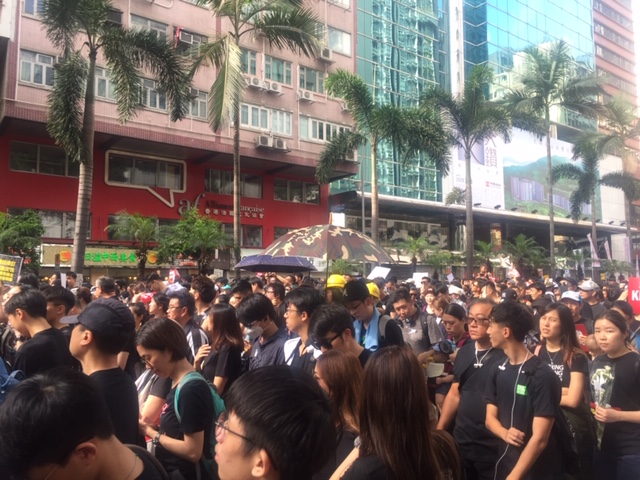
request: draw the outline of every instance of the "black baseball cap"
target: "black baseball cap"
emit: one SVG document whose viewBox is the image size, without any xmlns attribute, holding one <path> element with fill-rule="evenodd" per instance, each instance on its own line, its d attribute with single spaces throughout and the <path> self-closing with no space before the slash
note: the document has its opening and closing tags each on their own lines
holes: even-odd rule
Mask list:
<svg viewBox="0 0 640 480">
<path fill-rule="evenodd" d="M 133 315 L 128 307 L 118 300 L 114 298 L 100 298 L 89 303 L 85 309 L 76 317 L 68 317 L 68 320 L 62 319 L 61 323 L 79 323 L 91 331 L 100 334 L 112 336 L 122 336 L 125 342 L 135 330 L 135 321 Z"/>
</svg>

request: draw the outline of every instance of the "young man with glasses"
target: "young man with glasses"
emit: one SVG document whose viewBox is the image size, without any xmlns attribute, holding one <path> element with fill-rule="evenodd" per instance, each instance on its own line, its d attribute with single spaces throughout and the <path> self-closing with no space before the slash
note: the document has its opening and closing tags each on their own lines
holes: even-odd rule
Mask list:
<svg viewBox="0 0 640 480">
<path fill-rule="evenodd" d="M 365 348 L 374 351 L 389 345 L 404 345 L 403 334 L 398 324 L 387 316 L 382 316 L 375 306 L 375 301 L 366 285 L 363 281 L 354 280 L 346 283 L 344 291 L 343 301 L 347 309 L 354 318 L 355 337 L 359 344 Z"/>
<path fill-rule="evenodd" d="M 366 349 L 355 340 L 355 331 L 351 315 L 345 307 L 339 304 L 332 303 L 319 306 L 311 316 L 309 323 L 309 334 L 315 348 L 324 352 L 334 349 L 351 352 L 357 357 L 363 368 L 372 352 L 371 350 Z"/>
<path fill-rule="evenodd" d="M 400 288 L 391 294 L 388 302 L 393 308 L 397 315 L 396 319 L 402 326 L 402 333 L 404 342 L 410 345 L 416 354 L 429 350 L 434 342 L 434 340 L 424 336 L 422 326 L 427 323 L 428 314 L 422 311 L 416 301 L 416 298 L 411 295 L 409 290 L 405 288 Z"/>
<path fill-rule="evenodd" d="M 328 398 L 311 375 L 285 366 L 273 366 L 246 373 L 233 384 L 225 399 L 227 410 L 216 422 L 216 459 L 220 480 L 308 480 L 323 467 L 335 452 L 336 431 L 334 425 L 333 409 Z"/>
<path fill-rule="evenodd" d="M 495 461 L 497 457 L 499 441 L 484 426 L 486 415 L 486 406 L 482 399 L 489 372 L 496 363 L 504 361 L 504 353 L 499 349 L 492 348 L 488 333 L 489 319 L 494 302 L 488 299 L 478 299 L 472 303 L 466 320 L 471 341 L 458 350 L 453 370 L 454 379 L 445 400 L 437 427 L 441 430 L 448 430 L 455 423 L 453 434 L 458 444 L 462 460 L 462 465 L 468 479 L 493 480 Z"/>
<path fill-rule="evenodd" d="M 262 333 L 254 342 L 251 348 L 248 370 L 250 370 L 269 365 L 280 365 L 285 363 L 284 350 L 284 345 L 287 339 L 286 329 L 280 329 L 275 322 L 276 313 L 272 303 L 263 294 L 251 294 L 242 301 L 236 309 L 238 319 L 247 329 L 260 328 Z"/>
<path fill-rule="evenodd" d="M 169 301 L 169 305 L 167 313 L 167 317 L 181 325 L 187 337 L 189 348 L 189 354 L 187 358 L 192 364 L 201 346 L 209 344 L 209 340 L 206 334 L 194 319 L 195 307 L 195 298 L 185 290 L 183 289 L 168 294 Z"/>
<path fill-rule="evenodd" d="M 284 302 L 285 294 L 285 289 L 283 283 L 276 281 L 268 284 L 265 290 L 265 295 L 272 303 L 276 311 L 276 323 L 279 328 L 285 328 L 285 316 L 286 306 Z"/>
</svg>

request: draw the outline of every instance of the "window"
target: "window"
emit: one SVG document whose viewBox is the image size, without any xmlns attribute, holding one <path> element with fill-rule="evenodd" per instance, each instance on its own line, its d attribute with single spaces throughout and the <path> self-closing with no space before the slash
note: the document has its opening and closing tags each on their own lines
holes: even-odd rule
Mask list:
<svg viewBox="0 0 640 480">
<path fill-rule="evenodd" d="M 241 104 L 241 126 L 263 130 L 282 135 L 291 135 L 292 123 L 292 116 L 290 112 L 278 110 L 247 104 Z"/>
<path fill-rule="evenodd" d="M 54 57 L 24 50 L 21 50 L 21 62 L 20 81 L 46 86 L 54 86 Z"/>
<path fill-rule="evenodd" d="M 167 110 L 166 95 L 157 91 L 156 86 L 156 81 L 148 79 L 143 79 L 141 87 L 141 104 L 147 107 L 165 111 Z"/>
<path fill-rule="evenodd" d="M 206 91 L 202 91 L 197 89 L 191 89 L 191 96 L 192 98 L 190 106 L 190 112 L 193 117 L 198 118 L 207 119 L 207 99 L 208 95 Z"/>
<path fill-rule="evenodd" d="M 43 238 L 53 238 L 72 239 L 74 235 L 76 212 L 47 211 L 43 210 L 38 210 L 38 214 L 42 222 L 44 230 Z M 16 215 L 24 213 L 27 209 L 13 208 L 8 208 L 8 214 Z M 90 217 L 87 238 L 90 238 L 91 226 L 91 215 Z"/>
<path fill-rule="evenodd" d="M 180 27 L 176 27 L 174 31 L 174 36 L 176 40 L 176 47 L 178 51 L 183 52 L 187 52 L 198 47 L 199 44 L 207 43 L 207 37 L 202 35 L 190 32 L 185 30 Z"/>
<path fill-rule="evenodd" d="M 41 15 L 44 10 L 44 0 L 24 0 L 23 5 L 23 12 L 27 14 L 34 15 Z"/>
<path fill-rule="evenodd" d="M 349 9 L 350 7 L 350 0 L 328 0 L 329 3 L 340 6 L 344 8 Z"/>
<path fill-rule="evenodd" d="M 110 76 L 110 71 L 103 68 L 97 67 L 95 68 L 96 82 L 96 96 L 100 98 L 115 100 L 115 87 L 111 81 Z"/>
<path fill-rule="evenodd" d="M 255 76 L 257 75 L 257 56 L 256 52 L 250 50 L 242 49 L 241 51 L 241 55 L 242 71 L 243 73 Z"/>
<path fill-rule="evenodd" d="M 319 93 L 324 93 L 324 72 L 301 66 L 299 68 L 299 87 L 303 89 Z"/>
<path fill-rule="evenodd" d="M 163 161 L 155 158 L 139 157 L 125 154 L 108 152 L 107 159 L 108 182 L 153 187 L 180 190 L 184 190 L 184 165 L 180 162 Z"/>
<path fill-rule="evenodd" d="M 222 170 L 215 170 L 211 169 L 206 171 L 205 184 L 205 191 L 226 195 L 233 195 L 233 172 Z M 261 175 L 245 174 L 241 174 L 240 184 L 241 192 L 241 196 L 255 198 L 262 198 L 263 181 Z"/>
<path fill-rule="evenodd" d="M 175 225 L 178 221 L 177 219 L 161 219 L 155 218 L 155 225 L 157 230 L 161 227 L 171 227 Z M 134 240 L 132 236 L 122 236 L 120 235 L 116 236 L 114 230 L 110 229 L 107 229 L 107 235 L 109 240 L 132 241 Z M 114 214 L 108 216 L 108 226 L 115 225 L 117 222 L 118 215 Z"/>
<path fill-rule="evenodd" d="M 292 85 L 292 79 L 291 70 L 292 66 L 291 62 L 282 60 L 269 56 L 265 56 L 265 78 L 279 83 L 283 83 L 288 85 Z"/>
<path fill-rule="evenodd" d="M 262 226 L 241 225 L 241 237 L 240 242 L 242 247 L 262 247 Z M 233 224 L 228 224 L 226 223 L 222 225 L 225 238 L 228 245 L 233 245 L 234 241 L 233 236 Z"/>
<path fill-rule="evenodd" d="M 306 140 L 312 140 L 322 142 L 328 142 L 336 135 L 344 131 L 350 131 L 352 128 L 342 125 L 335 124 L 305 116 L 300 116 L 300 138 Z"/>
<path fill-rule="evenodd" d="M 292 228 L 284 227 L 275 227 L 274 230 L 274 241 L 278 239 L 289 232 L 289 231 L 293 230 Z"/>
<path fill-rule="evenodd" d="M 167 38 L 167 29 L 168 25 L 163 23 L 157 22 L 153 20 L 143 17 L 131 14 L 131 27 L 136 28 L 136 27 L 143 30 L 148 30 L 152 32 L 155 32 L 158 38 Z"/>
<path fill-rule="evenodd" d="M 334 28 L 329 26 L 328 29 L 328 46 L 334 51 L 346 55 L 351 56 L 352 48 L 351 34 Z"/>
<path fill-rule="evenodd" d="M 315 184 L 298 181 L 279 179 L 274 179 L 274 200 L 294 202 L 299 203 L 316 204 L 320 204 L 320 190 L 319 185 Z"/>
<path fill-rule="evenodd" d="M 68 160 L 63 149 L 58 147 L 41 145 L 12 141 L 10 147 L 10 169 L 16 171 L 74 177 L 78 177 L 79 168 L 79 164 Z"/>
</svg>

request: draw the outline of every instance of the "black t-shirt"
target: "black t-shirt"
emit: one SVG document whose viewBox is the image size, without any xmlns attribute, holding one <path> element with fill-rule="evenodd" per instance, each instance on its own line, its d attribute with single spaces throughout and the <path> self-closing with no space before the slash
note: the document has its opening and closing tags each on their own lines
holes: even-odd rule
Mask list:
<svg viewBox="0 0 640 480">
<path fill-rule="evenodd" d="M 486 415 L 486 404 L 482 397 L 493 366 L 504 361 L 505 356 L 502 350 L 493 348 L 478 351 L 476 360 L 475 342 L 471 341 L 458 350 L 453 370 L 454 382 L 459 384 L 460 400 L 456 417 L 453 435 L 465 459 L 474 460 L 490 461 L 497 460 L 497 454 L 500 443 L 499 439 L 486 429 L 485 425 Z"/>
<path fill-rule="evenodd" d="M 551 353 L 547 351 L 546 344 L 543 344 L 537 354 L 540 359 L 545 363 L 548 364 L 561 381 L 561 387 L 566 388 L 570 387 L 571 373 L 575 372 L 581 373 L 585 375 L 585 384 L 589 374 L 588 360 L 585 356 L 578 353 L 575 354 L 570 366 L 564 362 L 562 350 Z"/>
<path fill-rule="evenodd" d="M 225 385 L 225 391 L 229 389 L 233 383 L 242 373 L 242 364 L 241 357 L 243 350 L 242 346 L 235 346 L 223 345 L 218 352 L 212 348 L 209 354 L 204 360 L 202 374 L 206 380 L 213 382 L 215 376 L 222 377 L 226 377 L 227 381 Z"/>
<path fill-rule="evenodd" d="M 145 368 L 145 366 L 141 359 L 136 347 L 135 342 L 136 334 L 132 333 L 127 341 L 124 346 L 123 351 L 128 353 L 128 355 L 124 371 L 135 380 L 141 375 Z"/>
<path fill-rule="evenodd" d="M 363 370 L 366 364 L 366 363 L 373 352 L 372 351 L 365 348 L 363 350 L 358 357 L 358 359 L 360 362 Z"/>
<path fill-rule="evenodd" d="M 174 408 L 176 388 L 172 388 L 168 395 L 160 417 L 160 431 L 172 438 L 184 440 L 184 434 L 190 434 L 204 431 L 204 437 L 203 452 L 208 456 L 210 451 L 209 442 L 211 430 L 214 419 L 214 406 L 210 388 L 206 382 L 192 379 L 181 387 L 178 407 L 180 412 L 181 422 L 179 422 Z M 168 472 L 179 470 L 186 480 L 196 480 L 196 464 L 178 457 L 164 449 L 160 444 L 156 449 L 156 456 Z"/>
<path fill-rule="evenodd" d="M 120 367 L 94 372 L 90 376 L 97 384 L 105 397 L 115 429 L 115 435 L 122 443 L 142 445 L 142 438 L 138 431 L 138 424 L 139 414 L 137 390 L 134 382 Z"/>
<path fill-rule="evenodd" d="M 640 411 L 640 356 L 634 352 L 630 352 L 613 360 L 606 355 L 601 355 L 595 358 L 591 367 L 591 381 L 592 391 L 596 392 L 604 384 L 603 390 L 610 393 L 610 399 L 607 403 L 613 408 L 623 411 Z M 640 451 L 640 424 L 628 422 L 615 422 L 605 424 L 602 438 L 601 451 L 617 456 L 630 455 L 638 455 Z M 610 367 L 610 372 L 602 375 L 606 367 Z M 594 393 L 594 401 L 597 401 L 598 394 Z M 602 380 L 609 378 L 606 383 Z"/>
<path fill-rule="evenodd" d="M 65 337 L 69 346 L 71 337 L 75 324 L 67 325 L 59 329 Z M 72 365 L 74 369 L 78 371 L 82 371 L 82 367 L 80 362 L 74 357 L 72 357 Z"/>
<path fill-rule="evenodd" d="M 42 373 L 57 367 L 73 367 L 74 363 L 73 358 L 69 350 L 69 345 L 63 333 L 59 330 L 55 328 L 49 328 L 36 334 L 30 339 L 25 342 L 16 353 L 15 361 L 13 367 L 14 370 L 21 370 L 28 377 L 38 373 Z"/>
<path fill-rule="evenodd" d="M 300 369 L 305 372 L 313 375 L 316 359 L 314 350 L 309 339 L 307 342 L 307 348 L 304 354 L 300 355 L 300 339 L 298 339 L 288 358 L 285 358 L 285 362 L 292 367 Z"/>
<path fill-rule="evenodd" d="M 328 480 L 351 452 L 354 447 L 354 443 L 357 437 L 357 433 L 342 429 L 339 433 L 336 451 L 335 453 L 323 467 L 319 472 L 313 475 L 313 480 Z"/>
<path fill-rule="evenodd" d="M 342 480 L 392 480 L 393 476 L 378 456 L 374 455 L 371 455 L 357 458 L 351 466 L 345 473 L 342 478 Z"/>
<path fill-rule="evenodd" d="M 503 427 L 507 429 L 513 427 L 525 433 L 525 445 L 531 438 L 534 417 L 555 417 L 558 412 L 561 398 L 561 387 L 559 379 L 549 366 L 535 356 L 531 356 L 523 365 L 511 365 L 508 361 L 494 364 L 485 391 L 485 401 L 498 407 L 498 417 Z M 524 478 L 530 480 L 561 478 L 564 473 L 560 450 L 554 436 L 550 435 L 548 444 Z M 525 446 L 518 448 L 507 444 L 500 438 L 499 454 L 504 455 L 498 466 L 498 478 L 505 478 L 516 464 Z"/>
<path fill-rule="evenodd" d="M 135 480 L 161 480 L 166 477 L 160 472 L 156 466 L 149 457 L 152 455 L 150 453 L 144 454 L 137 454 L 137 452 L 133 452 L 138 455 L 139 460 L 143 463 L 144 468 L 142 472 Z"/>
<path fill-rule="evenodd" d="M 280 329 L 263 343 L 261 341 L 262 337 L 258 337 L 255 341 L 252 348 L 249 366 L 249 371 L 260 367 L 271 365 L 280 365 L 285 363 L 284 352 L 284 345 L 287 339 L 287 335 L 286 330 Z"/>
</svg>

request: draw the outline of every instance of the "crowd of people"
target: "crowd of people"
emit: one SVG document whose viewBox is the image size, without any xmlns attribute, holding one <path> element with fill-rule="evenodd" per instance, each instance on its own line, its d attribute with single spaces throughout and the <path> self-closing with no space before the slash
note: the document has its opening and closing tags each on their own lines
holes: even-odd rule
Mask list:
<svg viewBox="0 0 640 480">
<path fill-rule="evenodd" d="M 67 272 L 64 286 L 56 275 L 43 285 L 35 275 L 23 274 L 16 286 L 4 287 L 0 323 L 0 357 L 7 370 L 22 373 L 0 393 L 0 478 L 15 479 L 151 479 L 412 480 L 619 479 L 640 478 L 640 325 L 627 298 L 626 280 L 622 277 L 600 282 L 566 277 L 496 280 L 483 269 L 473 278 L 440 282 L 423 276 L 419 284 L 390 277 L 368 280 L 333 274 L 323 284 L 303 275 L 268 274 L 233 281 L 201 275 L 169 282 L 156 273 L 130 285 L 103 275 L 92 285 L 77 285 L 74 272 Z"/>
</svg>

